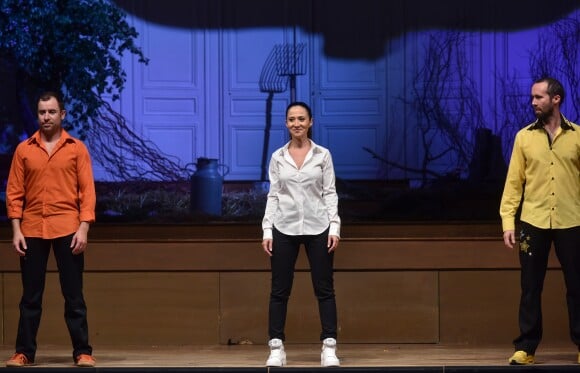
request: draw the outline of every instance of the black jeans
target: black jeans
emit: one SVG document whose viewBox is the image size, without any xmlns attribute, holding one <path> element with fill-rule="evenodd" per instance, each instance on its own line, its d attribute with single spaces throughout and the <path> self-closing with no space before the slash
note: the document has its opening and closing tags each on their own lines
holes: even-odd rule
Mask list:
<svg viewBox="0 0 580 373">
<path fill-rule="evenodd" d="M 333 266 L 334 252 L 328 253 L 327 243 L 329 229 L 318 235 L 290 236 L 284 234 L 273 228 L 273 244 L 271 262 L 272 275 L 271 282 L 271 290 L 269 308 L 269 337 L 285 340 L 284 332 L 287 312 L 287 306 L 293 283 L 295 264 L 298 256 L 300 245 L 304 244 L 311 269 L 311 277 L 315 295 L 317 297 L 322 330 L 320 339 L 337 338 L 337 314 L 333 278 Z"/>
<path fill-rule="evenodd" d="M 566 296 L 568 310 L 570 334 L 573 343 L 580 347 L 580 226 L 566 229 L 540 229 L 522 221 L 520 236 L 520 250 L 519 255 L 521 267 L 521 296 L 519 310 L 519 320 L 520 334 L 514 341 L 515 350 L 523 350 L 530 354 L 534 354 L 541 340 L 543 331 L 542 323 L 541 298 L 547 266 L 548 258 L 552 242 L 563 272 L 567 291 Z"/>
<path fill-rule="evenodd" d="M 65 319 L 73 346 L 73 359 L 80 354 L 92 354 L 92 349 L 88 342 L 87 310 L 83 295 L 83 284 L 84 254 L 73 255 L 70 246 L 73 235 L 50 240 L 36 238 L 26 238 L 27 248 L 26 255 L 20 258 L 21 276 L 23 288 L 23 293 L 20 304 L 20 316 L 16 346 L 16 352 L 24 354 L 33 363 L 37 347 L 36 339 L 42 312 L 42 299 L 45 286 L 46 269 L 51 245 L 53 249 L 59 273 L 61 289 L 65 302 Z"/>
</svg>

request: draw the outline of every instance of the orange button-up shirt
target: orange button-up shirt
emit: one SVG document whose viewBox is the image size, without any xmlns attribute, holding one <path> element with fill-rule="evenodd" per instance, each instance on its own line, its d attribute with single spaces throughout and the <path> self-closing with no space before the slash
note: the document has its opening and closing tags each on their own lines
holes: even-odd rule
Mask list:
<svg viewBox="0 0 580 373">
<path fill-rule="evenodd" d="M 50 156 L 43 145 L 38 131 L 31 137 L 18 145 L 14 154 L 9 174 L 6 193 L 7 214 L 9 219 L 21 219 L 21 232 L 26 237 L 50 239 L 66 236 L 77 231 L 81 221 L 92 223 L 95 219 L 96 196 L 90 156 L 83 142 L 71 136 L 63 129 L 61 137 Z"/>
</svg>

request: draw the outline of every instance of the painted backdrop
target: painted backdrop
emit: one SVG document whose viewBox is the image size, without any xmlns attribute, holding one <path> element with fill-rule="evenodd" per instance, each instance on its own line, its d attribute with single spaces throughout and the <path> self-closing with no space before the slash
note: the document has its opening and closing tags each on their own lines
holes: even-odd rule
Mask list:
<svg viewBox="0 0 580 373">
<path fill-rule="evenodd" d="M 560 43 L 555 31 L 564 21 L 576 28 L 580 19 L 577 1 L 500 1 L 470 2 L 455 0 L 370 1 L 266 0 L 237 1 L 227 0 L 158 1 L 154 0 L 116 0 L 117 4 L 127 12 L 129 21 L 139 32 L 138 42 L 151 63 L 144 65 L 128 56 L 123 60 L 129 78 L 120 100 L 113 104 L 137 133 L 155 143 L 163 153 L 175 157 L 183 165 L 194 163 L 198 157 L 216 158 L 230 168 L 225 180 L 260 180 L 265 178 L 265 163 L 271 152 L 288 140 L 284 124 L 284 109 L 292 98 L 310 103 L 314 112 L 314 140 L 332 150 L 338 178 L 357 180 L 411 180 L 448 175 L 467 177 L 478 172 L 482 176 L 501 177 L 501 163 L 508 155 L 514 130 L 533 120 L 528 97 L 534 67 L 530 63 L 550 45 Z M 564 108 L 570 118 L 578 120 L 578 109 L 571 96 Z M 572 74 L 578 74 L 578 33 L 576 29 L 574 49 L 576 61 Z M 96 165 L 96 177 L 101 180 L 114 179 Z M 560 76 L 569 92 L 577 90 L 561 71 Z"/>
</svg>

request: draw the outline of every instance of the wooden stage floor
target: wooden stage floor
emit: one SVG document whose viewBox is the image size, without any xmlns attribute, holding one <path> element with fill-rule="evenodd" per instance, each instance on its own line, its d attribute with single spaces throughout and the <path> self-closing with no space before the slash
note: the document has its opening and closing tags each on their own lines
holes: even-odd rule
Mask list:
<svg viewBox="0 0 580 373">
<path fill-rule="evenodd" d="M 478 347 L 460 345 L 416 344 L 345 344 L 339 345 L 338 354 L 341 360 L 341 368 L 320 368 L 320 346 L 316 344 L 286 344 L 288 362 L 284 370 L 293 371 L 305 371 L 378 372 L 519 372 L 525 371 L 560 372 L 580 372 L 580 366 L 577 362 L 577 351 L 572 344 L 565 346 L 541 346 L 536 355 L 536 365 L 526 367 L 508 366 L 507 359 L 511 353 L 511 345 Z M 87 369 L 105 372 L 162 372 L 210 371 L 219 372 L 269 372 L 264 366 L 268 351 L 266 345 L 236 345 L 232 346 L 218 345 L 193 345 L 189 346 L 112 347 L 94 346 L 94 355 L 97 360 L 97 369 Z M 28 368 L 5 368 L 3 363 L 0 371 L 61 371 L 73 368 L 70 356 L 70 349 L 66 346 L 42 346 L 38 349 L 35 366 Z M 2 362 L 8 359 L 13 352 L 11 346 L 0 346 Z M 268 369 L 275 372 L 280 369 Z"/>
</svg>

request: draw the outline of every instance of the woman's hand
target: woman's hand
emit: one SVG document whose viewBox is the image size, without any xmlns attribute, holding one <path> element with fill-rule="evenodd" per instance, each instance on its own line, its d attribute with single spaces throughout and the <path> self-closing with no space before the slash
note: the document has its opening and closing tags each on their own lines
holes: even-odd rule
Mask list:
<svg viewBox="0 0 580 373">
<path fill-rule="evenodd" d="M 264 239 L 262 242 L 262 247 L 264 251 L 268 256 L 272 256 L 272 239 Z"/>
<path fill-rule="evenodd" d="M 328 237 L 328 241 L 327 245 L 328 249 L 328 253 L 330 253 L 334 251 L 338 246 L 340 239 L 338 236 L 333 235 L 329 235 Z"/>
</svg>

